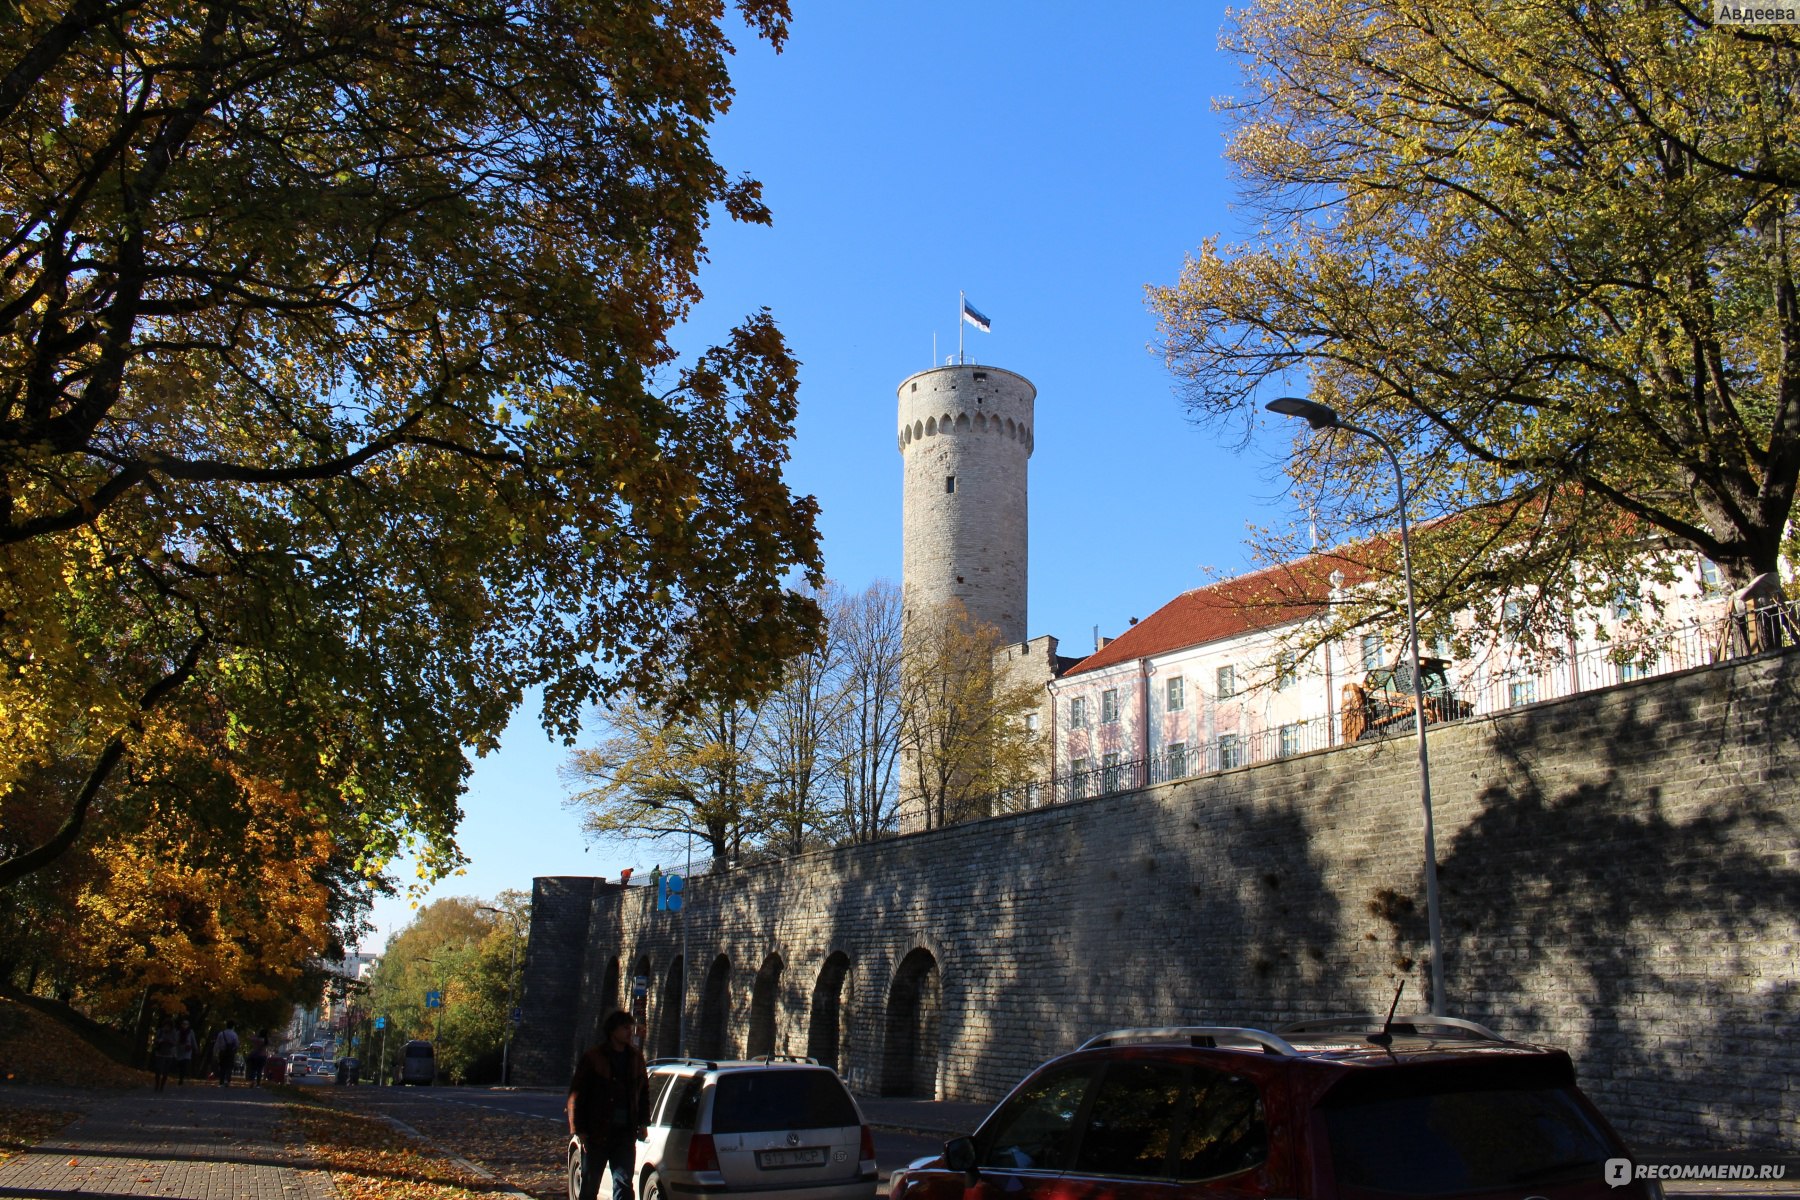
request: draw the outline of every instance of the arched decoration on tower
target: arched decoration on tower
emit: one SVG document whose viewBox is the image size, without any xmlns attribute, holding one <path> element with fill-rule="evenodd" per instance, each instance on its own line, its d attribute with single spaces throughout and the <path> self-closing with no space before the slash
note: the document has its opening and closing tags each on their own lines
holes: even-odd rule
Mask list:
<svg viewBox="0 0 1800 1200">
<path fill-rule="evenodd" d="M 727 1034 L 729 1015 L 729 981 L 731 965 L 727 956 L 721 953 L 713 960 L 706 974 L 701 1002 L 700 1019 L 692 1051 L 698 1057 L 712 1059 L 731 1057 L 728 1047 Z"/>
<path fill-rule="evenodd" d="M 681 1038 L 682 1016 L 685 1000 L 684 961 L 678 954 L 672 961 L 666 975 L 658 1010 L 658 1026 L 655 1037 L 656 1057 L 675 1057 L 681 1053 Z"/>
<path fill-rule="evenodd" d="M 776 1033 L 783 963 L 778 954 L 770 953 L 760 967 L 753 983 L 748 1036 L 746 1046 L 746 1057 L 755 1058 L 776 1053 Z"/>
<path fill-rule="evenodd" d="M 940 1057 L 941 982 L 937 961 L 930 951 L 920 947 L 908 953 L 895 973 L 888 996 L 880 1094 L 884 1096 L 906 1096 L 937 1100 Z"/>
<path fill-rule="evenodd" d="M 846 1002 L 846 985 L 850 980 L 850 960 L 843 951 L 836 951 L 827 958 L 819 974 L 812 994 L 806 1054 L 842 1074 L 849 1069 L 850 1036 L 845 1022 Z"/>
</svg>

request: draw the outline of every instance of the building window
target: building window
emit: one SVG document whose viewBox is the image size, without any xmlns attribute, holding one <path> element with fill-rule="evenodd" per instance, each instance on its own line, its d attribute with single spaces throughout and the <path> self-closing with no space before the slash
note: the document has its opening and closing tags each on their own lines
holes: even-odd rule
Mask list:
<svg viewBox="0 0 1800 1200">
<path fill-rule="evenodd" d="M 1121 790 L 1122 776 L 1120 765 L 1120 755 L 1116 752 L 1109 752 L 1103 755 L 1102 768 L 1101 789 L 1103 793 L 1111 793 Z"/>
<path fill-rule="evenodd" d="M 1166 778 L 1171 779 L 1177 779 L 1185 777 L 1188 772 L 1187 751 L 1185 743 L 1172 743 L 1167 746 L 1165 753 L 1166 761 Z"/>
<path fill-rule="evenodd" d="M 1235 675 L 1233 666 L 1228 665 L 1217 668 L 1216 674 L 1217 694 L 1218 699 L 1228 699 L 1235 694 Z"/>
<path fill-rule="evenodd" d="M 1281 726 L 1278 732 L 1278 753 L 1283 758 L 1292 756 L 1300 752 L 1301 746 L 1301 726 L 1297 723 L 1289 723 Z"/>
<path fill-rule="evenodd" d="M 1116 689 L 1107 689 L 1102 692 L 1100 708 L 1100 723 L 1105 724 L 1117 723 L 1118 719 L 1118 694 Z"/>
<path fill-rule="evenodd" d="M 1038 712 L 1033 711 L 1026 714 L 1025 721 L 1025 726 L 1027 731 L 1034 734 L 1038 732 L 1040 727 L 1040 718 Z"/>
<path fill-rule="evenodd" d="M 1226 770 L 1242 766 L 1242 755 L 1238 736 L 1234 734 L 1223 734 L 1217 740 L 1220 770 Z"/>
<path fill-rule="evenodd" d="M 1629 620 L 1638 614 L 1640 606 L 1639 596 L 1622 587 L 1614 595 L 1611 607 L 1613 618 L 1617 620 Z"/>
<path fill-rule="evenodd" d="M 1166 711 L 1179 711 L 1183 709 L 1185 701 L 1184 688 L 1184 679 L 1180 677 L 1175 677 L 1168 680 L 1166 684 Z"/>
<path fill-rule="evenodd" d="M 1618 664 L 1618 674 L 1620 682 L 1626 682 L 1646 678 L 1650 675 L 1650 663 L 1638 661 L 1626 661 Z"/>
<path fill-rule="evenodd" d="M 1721 589 L 1721 574 L 1716 564 L 1708 558 L 1701 556 L 1699 560 L 1699 578 L 1703 593 L 1715 593 Z"/>
<path fill-rule="evenodd" d="M 954 475 L 946 475 L 945 490 L 946 494 L 954 493 L 955 489 L 955 479 Z"/>
<path fill-rule="evenodd" d="M 1537 700 L 1537 691 L 1535 678 L 1512 681 L 1508 686 L 1508 701 L 1510 706 L 1518 706 L 1533 703 Z"/>
<path fill-rule="evenodd" d="M 1298 661 L 1297 653 L 1291 650 L 1284 650 L 1278 655 L 1276 667 L 1276 685 L 1278 689 L 1287 689 L 1294 685 L 1297 679 Z"/>
<path fill-rule="evenodd" d="M 1379 634 L 1366 634 L 1362 636 L 1360 645 L 1362 669 L 1366 671 L 1374 671 L 1383 667 L 1383 650 L 1382 639 Z"/>
<path fill-rule="evenodd" d="M 1085 728 L 1087 723 L 1086 697 L 1074 697 L 1069 700 L 1069 722 L 1071 728 Z"/>
<path fill-rule="evenodd" d="M 1073 795 L 1077 799 L 1086 797 L 1088 793 L 1088 758 L 1073 758 L 1071 765 L 1071 779 Z"/>
<path fill-rule="evenodd" d="M 1515 636 L 1524 632 L 1526 625 L 1527 610 L 1525 601 L 1520 598 L 1512 598 L 1505 601 L 1502 608 L 1501 626 L 1505 633 Z"/>
</svg>

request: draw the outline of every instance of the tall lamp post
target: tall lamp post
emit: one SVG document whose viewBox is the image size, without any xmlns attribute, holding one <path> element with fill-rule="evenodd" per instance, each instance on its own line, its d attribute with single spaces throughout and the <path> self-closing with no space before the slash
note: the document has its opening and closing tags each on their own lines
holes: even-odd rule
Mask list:
<svg viewBox="0 0 1800 1200">
<path fill-rule="evenodd" d="M 1431 1013 L 1437 1016 L 1445 1016 L 1445 991 L 1434 826 L 1426 725 L 1426 712 L 1420 658 L 1419 637 L 1410 554 L 1410 539 L 1405 481 L 1400 462 L 1391 444 L 1377 432 L 1341 421 L 1337 413 L 1326 405 L 1296 397 L 1284 397 L 1268 402 L 1267 409 L 1278 414 L 1305 419 L 1313 430 L 1338 429 L 1368 438 L 1382 448 L 1395 472 L 1401 537 L 1403 580 L 1408 624 L 1420 795 L 1423 817 L 1424 867 L 1431 962 Z"/>
<path fill-rule="evenodd" d="M 509 1075 L 510 1042 L 513 1028 L 512 1013 L 517 1004 L 516 993 L 516 967 L 518 928 L 517 914 L 492 906 L 477 906 L 477 911 L 484 911 L 507 917 L 511 923 L 513 936 L 509 943 L 508 1007 L 503 1034 L 502 1087 L 509 1086 Z"/>
</svg>

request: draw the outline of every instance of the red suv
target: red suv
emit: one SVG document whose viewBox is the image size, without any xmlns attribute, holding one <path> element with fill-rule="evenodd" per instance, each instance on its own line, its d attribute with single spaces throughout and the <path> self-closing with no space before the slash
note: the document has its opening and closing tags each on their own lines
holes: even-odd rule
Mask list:
<svg viewBox="0 0 1800 1200">
<path fill-rule="evenodd" d="M 1476 1023 L 1431 1015 L 1391 1019 L 1348 1018 L 1300 1023 L 1274 1033 L 1235 1027 L 1128 1029 L 1107 1033 L 1036 1070 L 993 1111 L 973 1136 L 948 1141 L 943 1156 L 913 1164 L 892 1179 L 890 1200 L 1065 1200 L 1283 1197 L 1316 1200 L 1478 1197 L 1488 1200 L 1661 1200 L 1660 1186 L 1644 1181 L 1609 1187 L 1604 1166 L 1630 1153 L 1576 1084 L 1572 1062 L 1564 1051 L 1501 1039 Z"/>
</svg>

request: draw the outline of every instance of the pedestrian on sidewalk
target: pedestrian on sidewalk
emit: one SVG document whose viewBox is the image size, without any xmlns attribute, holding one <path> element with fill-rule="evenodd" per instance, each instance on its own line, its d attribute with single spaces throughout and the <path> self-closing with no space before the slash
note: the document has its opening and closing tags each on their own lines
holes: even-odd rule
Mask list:
<svg viewBox="0 0 1800 1200">
<path fill-rule="evenodd" d="M 229 1019 L 216 1037 L 213 1049 L 220 1086 L 228 1087 L 232 1075 L 239 1046 L 239 1037 L 235 1030 L 235 1022 Z"/>
<path fill-rule="evenodd" d="M 176 1059 L 177 1030 L 173 1022 L 165 1015 L 162 1019 L 154 1035 L 152 1049 L 154 1077 L 154 1091 L 161 1092 L 165 1090 L 168 1078 Z"/>
<path fill-rule="evenodd" d="M 175 1061 L 179 1084 L 185 1086 L 188 1082 L 189 1074 L 198 1051 L 197 1037 L 188 1018 L 182 1017 L 177 1021 Z"/>
<path fill-rule="evenodd" d="M 633 1041 L 634 1018 L 624 1011 L 615 1011 L 602 1022 L 602 1043 L 583 1052 L 568 1089 L 566 1109 L 570 1134 L 579 1139 L 581 1150 L 578 1200 L 598 1200 L 600 1178 L 610 1165 L 613 1181 L 611 1200 L 634 1200 L 635 1142 L 646 1138 L 649 1101 L 647 1068 L 644 1057 Z"/>
<path fill-rule="evenodd" d="M 265 1029 L 251 1037 L 249 1048 L 245 1058 L 245 1077 L 247 1085 L 255 1087 L 261 1085 L 268 1056 L 270 1031 Z"/>
</svg>

